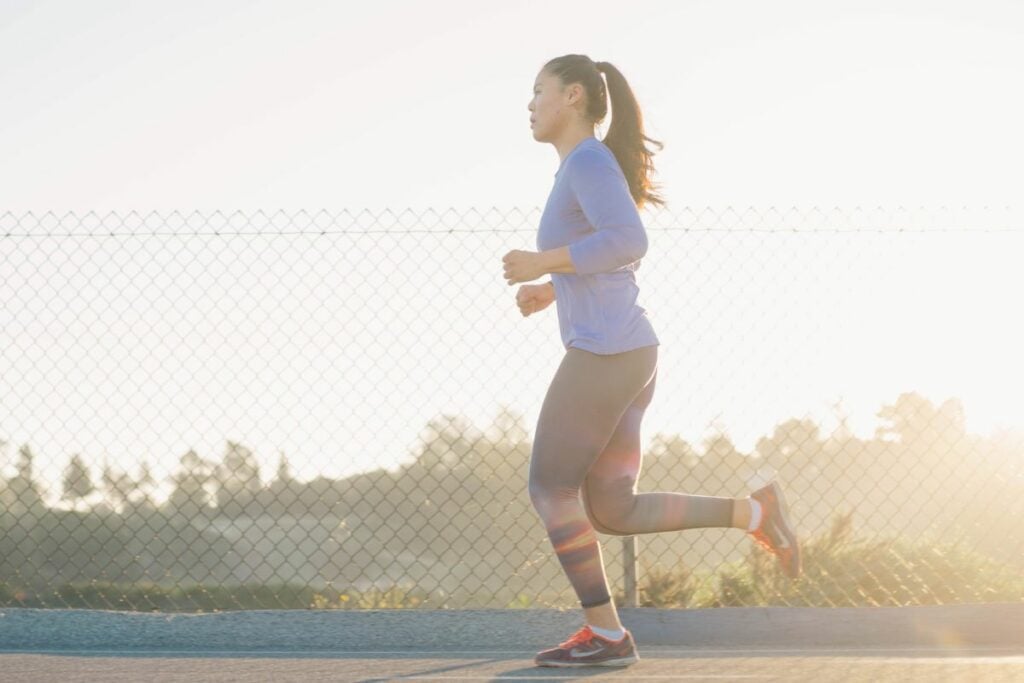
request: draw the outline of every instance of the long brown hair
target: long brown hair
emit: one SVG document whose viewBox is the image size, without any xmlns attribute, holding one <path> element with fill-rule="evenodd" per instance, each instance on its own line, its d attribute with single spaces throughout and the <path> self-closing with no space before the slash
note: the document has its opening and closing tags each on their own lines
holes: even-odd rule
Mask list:
<svg viewBox="0 0 1024 683">
<path fill-rule="evenodd" d="M 642 114 L 631 88 L 620 71 L 608 62 L 594 62 L 587 55 L 569 54 L 552 59 L 544 65 L 543 70 L 559 78 L 563 86 L 580 83 L 586 92 L 586 116 L 596 124 L 600 124 L 608 113 L 608 99 L 611 103 L 612 120 L 608 131 L 602 142 L 613 152 L 628 183 L 630 193 L 639 209 L 647 202 L 659 206 L 665 206 L 665 200 L 652 189 L 660 186 L 651 182 L 650 176 L 655 171 L 652 159 L 654 153 L 645 146 L 644 141 L 652 143 L 662 150 L 663 144 L 644 135 Z M 607 80 L 607 88 L 602 73 Z"/>
</svg>

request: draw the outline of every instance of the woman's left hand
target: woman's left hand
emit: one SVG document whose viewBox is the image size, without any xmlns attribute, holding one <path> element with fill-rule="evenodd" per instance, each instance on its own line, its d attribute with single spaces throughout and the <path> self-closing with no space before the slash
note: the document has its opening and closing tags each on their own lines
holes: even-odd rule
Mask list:
<svg viewBox="0 0 1024 683">
<path fill-rule="evenodd" d="M 545 274 L 541 254 L 537 252 L 518 250 L 509 251 L 503 258 L 504 268 L 504 276 L 507 281 L 508 285 L 535 280 Z"/>
</svg>

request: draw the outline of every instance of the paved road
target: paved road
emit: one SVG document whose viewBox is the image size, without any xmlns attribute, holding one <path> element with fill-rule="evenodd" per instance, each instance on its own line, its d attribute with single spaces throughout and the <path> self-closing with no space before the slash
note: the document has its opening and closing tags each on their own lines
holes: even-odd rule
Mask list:
<svg viewBox="0 0 1024 683">
<path fill-rule="evenodd" d="M 881 608 L 819 608 L 785 607 L 697 609 L 620 608 L 623 624 L 634 633 L 642 660 L 629 668 L 552 669 L 533 666 L 534 653 L 563 640 L 583 623 L 580 610 L 253 610 L 198 614 L 16 608 L 0 608 L 0 681 L 220 681 L 546 680 L 599 677 L 617 680 L 802 681 L 1009 681 L 1024 683 L 1024 602 Z"/>
<path fill-rule="evenodd" d="M 296 652 L 230 652 L 197 654 L 188 652 L 113 652 L 0 653 L 0 681 L 189 681 L 347 681 L 436 680 L 461 681 L 502 680 L 549 680 L 591 678 L 645 681 L 843 681 L 879 683 L 890 681 L 946 681 L 1019 683 L 1024 680 L 1024 648 L 973 648 L 953 653 L 944 648 L 828 649 L 788 650 L 776 649 L 691 649 L 656 646 L 641 648 L 641 661 L 625 669 L 598 668 L 563 670 L 534 667 L 530 651 L 414 652 L 358 653 L 310 652 L 298 657 Z"/>
</svg>

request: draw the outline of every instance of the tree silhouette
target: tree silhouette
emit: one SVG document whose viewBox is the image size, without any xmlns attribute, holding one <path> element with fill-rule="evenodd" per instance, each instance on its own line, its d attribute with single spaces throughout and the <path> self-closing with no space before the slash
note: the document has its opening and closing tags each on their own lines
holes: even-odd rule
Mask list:
<svg viewBox="0 0 1024 683">
<path fill-rule="evenodd" d="M 19 449 L 15 476 L 8 480 L 6 489 L 8 501 L 5 505 L 6 510 L 15 513 L 37 510 L 44 505 L 39 487 L 33 478 L 33 462 L 35 457 L 28 444 L 23 444 Z"/>
<path fill-rule="evenodd" d="M 294 481 L 290 471 L 290 464 L 284 452 L 281 452 L 278 467 L 276 473 L 275 481 L 283 484 L 287 484 Z"/>
<path fill-rule="evenodd" d="M 905 392 L 900 395 L 894 404 L 884 406 L 876 413 L 882 424 L 876 428 L 875 438 L 898 441 L 905 444 L 935 445 L 940 440 L 951 446 L 965 437 L 965 421 L 963 407 L 959 399 L 953 398 L 947 400 L 937 409 L 931 401 L 915 392 Z"/>
<path fill-rule="evenodd" d="M 181 516 L 187 519 L 204 512 L 209 508 L 210 500 L 210 495 L 207 489 L 208 483 L 213 479 L 211 465 L 199 456 L 191 449 L 182 456 L 180 462 L 181 470 L 172 476 L 174 488 L 166 504 L 173 513 Z"/>
<path fill-rule="evenodd" d="M 151 499 L 149 492 L 156 483 L 156 481 L 152 474 L 151 469 L 147 461 L 143 461 L 140 465 L 139 476 L 137 480 L 135 489 L 140 493 L 139 500 L 149 502 Z"/>
<path fill-rule="evenodd" d="M 89 471 L 80 455 L 75 454 L 70 458 L 69 465 L 65 468 L 62 483 L 63 492 L 60 499 L 71 500 L 76 508 L 79 502 L 94 492 L 96 488 L 92 483 Z"/>
<path fill-rule="evenodd" d="M 105 458 L 101 478 L 104 495 L 113 505 L 115 510 L 120 511 L 129 500 L 131 493 L 136 490 L 137 484 L 128 474 L 112 468 Z"/>
<path fill-rule="evenodd" d="M 222 463 L 215 469 L 217 507 L 221 509 L 221 515 L 237 516 L 261 489 L 259 466 L 251 450 L 236 442 L 228 441 Z"/>
<path fill-rule="evenodd" d="M 771 436 L 763 437 L 757 441 L 756 448 L 757 452 L 769 462 L 780 467 L 784 462 L 799 454 L 804 454 L 806 460 L 809 455 L 818 451 L 821 446 L 819 426 L 811 420 L 805 419 L 792 418 L 777 424 Z"/>
</svg>

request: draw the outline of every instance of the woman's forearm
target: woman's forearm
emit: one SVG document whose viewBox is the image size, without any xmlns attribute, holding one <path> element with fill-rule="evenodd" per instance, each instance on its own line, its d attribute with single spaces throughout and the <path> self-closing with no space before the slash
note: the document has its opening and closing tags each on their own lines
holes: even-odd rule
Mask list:
<svg viewBox="0 0 1024 683">
<path fill-rule="evenodd" d="M 539 252 L 545 273 L 567 273 L 572 274 L 577 272 L 574 265 L 571 260 L 568 245 L 565 246 Z"/>
</svg>

